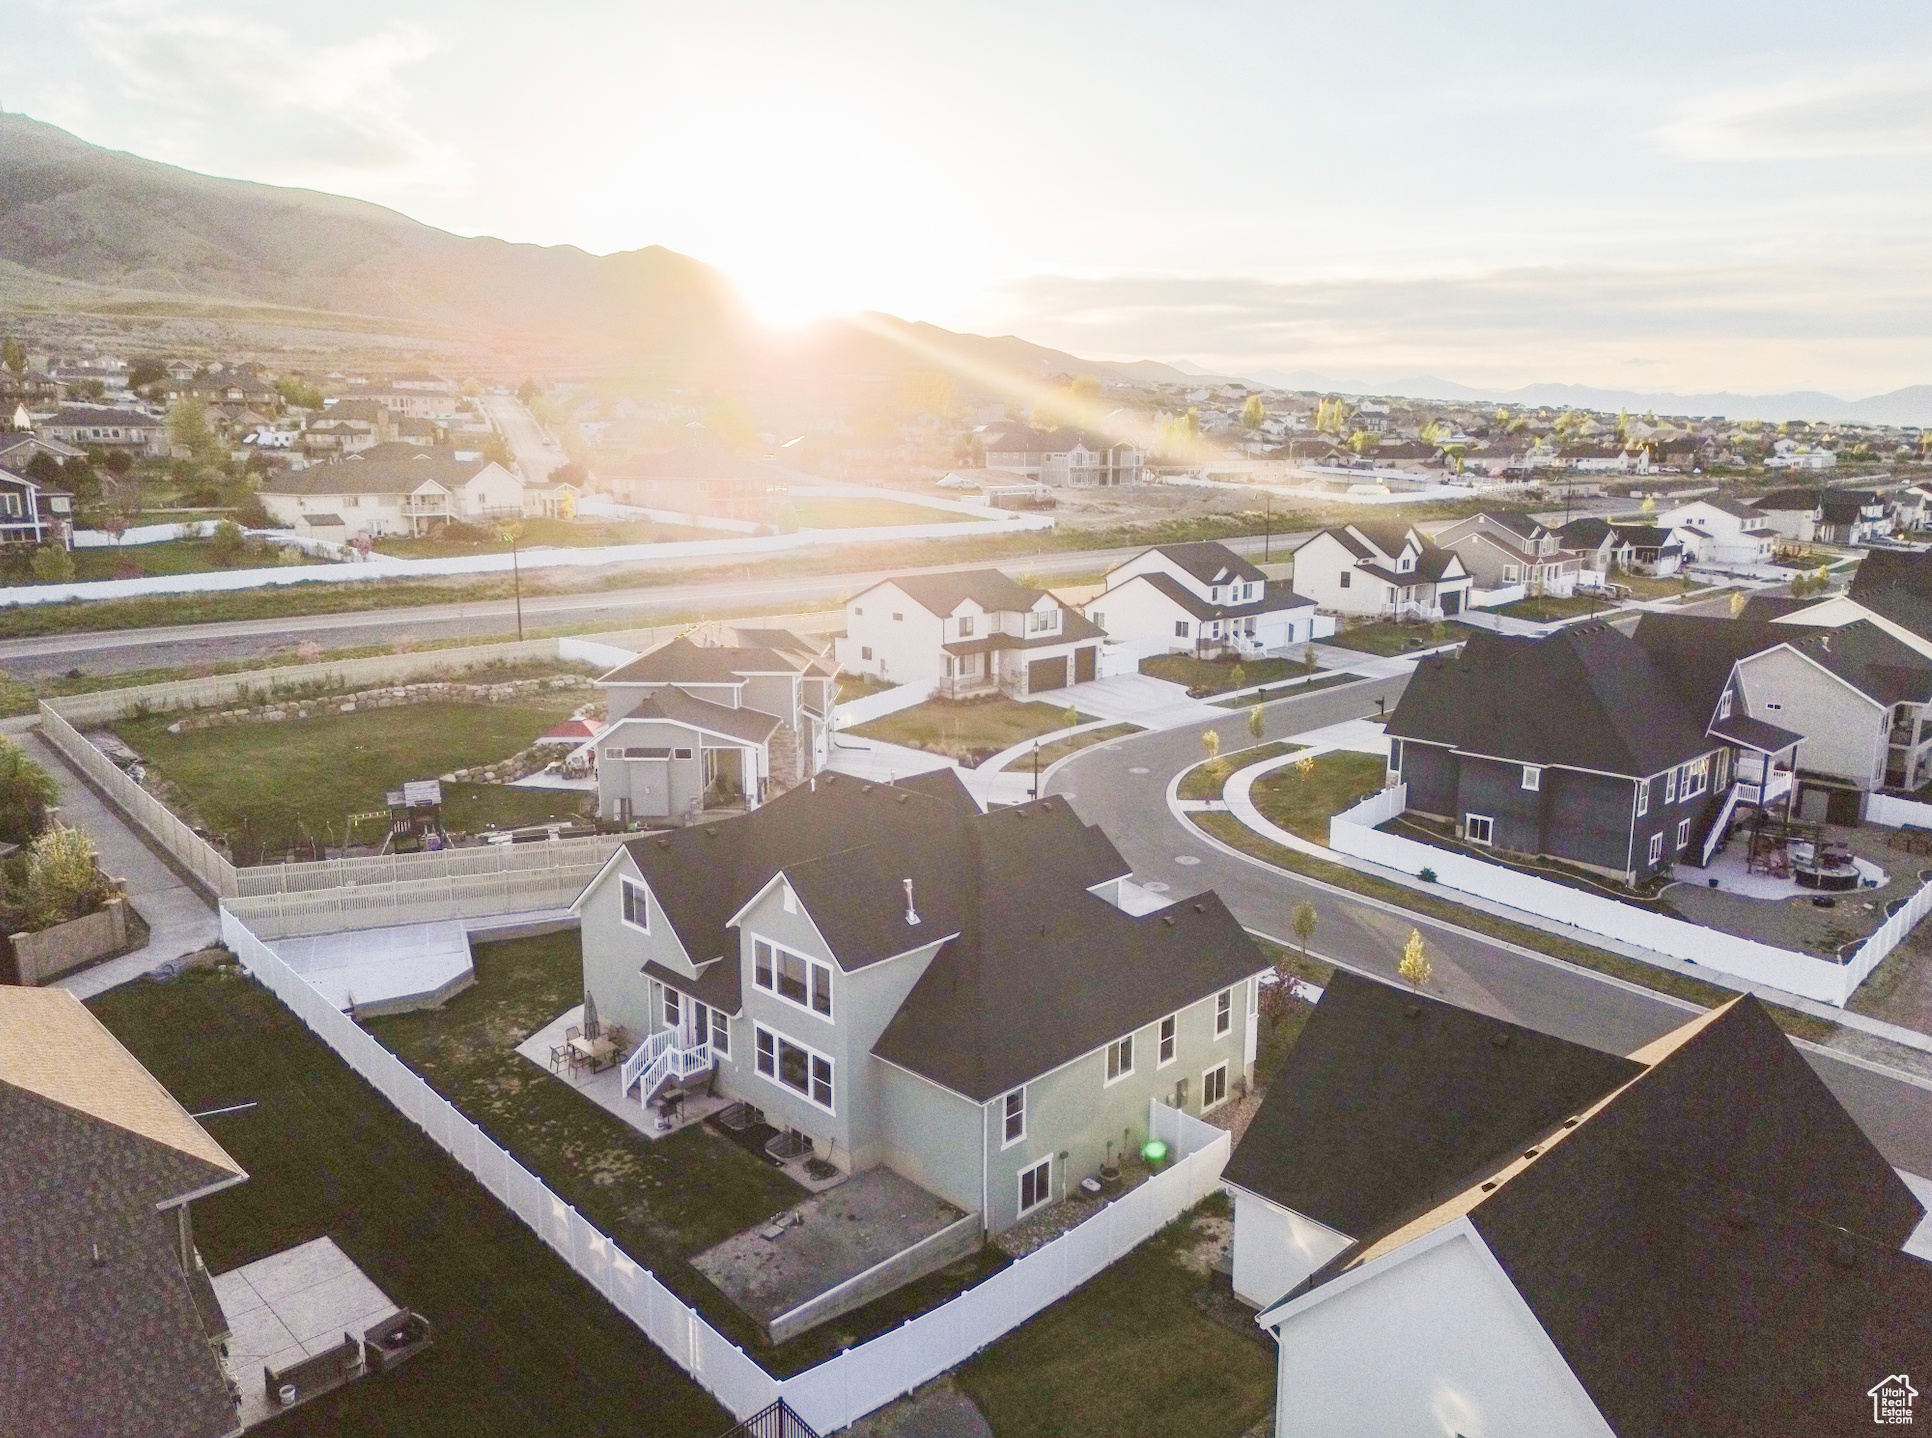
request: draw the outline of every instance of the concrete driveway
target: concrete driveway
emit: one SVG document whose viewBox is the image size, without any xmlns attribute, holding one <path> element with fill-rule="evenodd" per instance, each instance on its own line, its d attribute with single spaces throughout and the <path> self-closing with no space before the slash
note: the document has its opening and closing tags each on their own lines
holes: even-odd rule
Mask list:
<svg viewBox="0 0 1932 1438">
<path fill-rule="evenodd" d="M 1155 730 L 1225 718 L 1228 712 L 1190 697 L 1184 685 L 1137 673 L 1084 682 L 1034 698 L 1060 706 L 1072 706 L 1096 718 L 1136 724 L 1146 729 Z"/>
</svg>

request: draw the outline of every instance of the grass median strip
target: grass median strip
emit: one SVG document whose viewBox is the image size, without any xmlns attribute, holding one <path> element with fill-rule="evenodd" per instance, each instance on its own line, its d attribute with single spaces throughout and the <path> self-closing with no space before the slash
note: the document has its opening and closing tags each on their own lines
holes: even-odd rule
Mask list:
<svg viewBox="0 0 1932 1438">
<path fill-rule="evenodd" d="M 1239 770 L 1268 760 L 1297 752 L 1307 746 L 1288 741 L 1273 741 L 1268 743 L 1228 753 L 1190 768 L 1182 777 L 1177 790 L 1177 798 L 1184 800 L 1211 800 L 1220 798 L 1226 780 Z"/>
<path fill-rule="evenodd" d="M 1207 834 L 1244 853 L 1287 870 L 1458 926 L 1707 1007 L 1715 1006 L 1735 996 L 1731 990 L 1532 927 L 1289 849 L 1264 838 L 1227 813 L 1199 813 L 1186 816 Z M 1788 1034 L 1822 1043 L 1839 1028 L 1828 1020 L 1770 1005 L 1771 1015 Z"/>
</svg>

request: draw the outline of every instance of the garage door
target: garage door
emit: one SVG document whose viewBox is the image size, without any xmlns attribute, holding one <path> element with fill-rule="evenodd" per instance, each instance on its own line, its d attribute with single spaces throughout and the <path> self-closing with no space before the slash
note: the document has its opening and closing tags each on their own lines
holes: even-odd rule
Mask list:
<svg viewBox="0 0 1932 1438">
<path fill-rule="evenodd" d="M 1028 692 L 1035 693 L 1067 687 L 1067 661 L 1064 657 L 1035 661 L 1028 665 Z"/>
<path fill-rule="evenodd" d="M 1075 652 L 1075 682 L 1089 682 L 1096 678 L 1096 658 L 1097 650 L 1091 646 L 1079 648 Z"/>
</svg>

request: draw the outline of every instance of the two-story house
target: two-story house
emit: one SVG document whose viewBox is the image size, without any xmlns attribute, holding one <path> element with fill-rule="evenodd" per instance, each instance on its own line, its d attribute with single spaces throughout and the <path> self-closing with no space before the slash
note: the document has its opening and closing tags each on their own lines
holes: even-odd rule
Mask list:
<svg viewBox="0 0 1932 1438">
<path fill-rule="evenodd" d="M 1391 780 L 1408 785 L 1407 809 L 1454 826 L 1455 834 L 1470 846 L 1546 856 L 1633 884 L 1676 861 L 1695 862 L 1709 797 L 1729 784 L 1732 746 L 1747 741 L 1781 755 L 1802 737 L 1769 726 L 1762 738 L 1746 730 L 1737 740 L 1712 737 L 1704 717 L 1688 715 L 1670 682 L 1642 646 L 1606 622 L 1572 625 L 1538 640 L 1477 633 L 1453 655 L 1424 657 L 1388 720 Z"/>
<path fill-rule="evenodd" d="M 835 642 L 839 670 L 896 683 L 933 679 L 942 698 L 970 698 L 1001 693 L 1022 698 L 1098 678 L 1103 629 L 1047 592 L 1020 584 L 996 569 L 908 576 L 880 581 L 847 601 L 845 633 Z"/>
<path fill-rule="evenodd" d="M 1111 487 L 1140 483 L 1145 452 L 1127 441 L 1114 441 L 1069 427 L 1043 431 L 1015 423 L 986 432 L 983 441 L 986 468 L 1022 473 L 1032 480 L 1056 487 Z"/>
<path fill-rule="evenodd" d="M 1890 504 L 1884 496 L 1872 490 L 1826 489 L 1821 494 L 1817 538 L 1824 542 L 1857 548 L 1873 538 L 1889 535 L 1893 528 Z"/>
<path fill-rule="evenodd" d="M 311 515 L 337 516 L 349 536 L 421 535 L 441 523 L 456 521 L 477 525 L 524 514 L 523 482 L 495 461 L 367 460 L 353 456 L 339 461 L 270 475 L 260 490 L 260 500 L 277 523 L 296 530 L 311 527 Z"/>
<path fill-rule="evenodd" d="M 1361 521 L 1320 530 L 1294 550 L 1295 591 L 1310 598 L 1324 611 L 1346 615 L 1428 620 L 1451 618 L 1466 610 L 1473 577 L 1459 554 L 1430 543 L 1414 526 L 1397 522 Z"/>
<path fill-rule="evenodd" d="M 1521 584 L 1530 594 L 1567 596 L 1573 593 L 1583 564 L 1579 556 L 1563 549 L 1556 533 L 1525 512 L 1502 511 L 1479 513 L 1437 531 L 1433 541 L 1439 548 L 1457 553 L 1479 589 L 1493 590 Z"/>
<path fill-rule="evenodd" d="M 1932 1325 L 1932 1266 L 1916 1253 L 1926 1208 L 1754 996 L 1737 997 L 1620 1058 L 1452 1006 L 1413 991 L 1338 974 L 1275 1079 L 1224 1172 L 1237 1197 L 1233 1258 L 1237 1289 L 1265 1305 L 1257 1321 L 1278 1340 L 1276 1433 L 1282 1438 L 1362 1438 L 1459 1434 L 1501 1438 L 1729 1438 L 1864 1431 L 1872 1412 L 1871 1389 L 1906 1371 Z"/>
<path fill-rule="evenodd" d="M 1317 638 L 1316 602 L 1295 593 L 1287 582 L 1268 580 L 1261 570 L 1219 542 L 1198 542 L 1153 547 L 1106 571 L 1104 591 L 1080 606 L 1087 619 L 1105 631 L 1108 640 L 1128 646 L 1140 657 L 1174 652 L 1195 653 L 1223 648 L 1259 655 Z M 1334 621 L 1324 619 L 1321 628 L 1331 634 Z"/>
<path fill-rule="evenodd" d="M 1799 544 L 1809 544 L 1818 538 L 1818 526 L 1822 518 L 1822 491 L 1815 487 L 1780 489 L 1761 496 L 1752 502 L 1754 507 L 1767 516 L 1769 526 L 1777 535 Z"/>
<path fill-rule="evenodd" d="M 1685 543 L 1687 557 L 1701 563 L 1716 565 L 1770 565 L 1778 533 L 1769 514 L 1751 503 L 1721 497 L 1699 498 L 1656 515 L 1657 526 L 1672 531 Z"/>
<path fill-rule="evenodd" d="M 1575 556 L 1579 562 L 1579 583 L 1599 587 L 1608 582 L 1614 573 L 1628 573 L 1632 552 L 1631 543 L 1609 522 L 1594 515 L 1572 520 L 1555 531 L 1561 551 Z"/>
<path fill-rule="evenodd" d="M 21 544 L 35 546 L 52 543 L 71 549 L 74 517 L 72 491 L 44 484 L 23 473 L 0 467 L 0 545 Z"/>
<path fill-rule="evenodd" d="M 148 457 L 166 457 L 171 451 L 167 420 L 135 409 L 105 406 L 65 405 L 50 416 L 35 423 L 35 431 L 53 440 L 80 447 L 114 449 Z"/>
<path fill-rule="evenodd" d="M 807 1137 L 819 1155 L 852 1172 L 881 1164 L 972 1213 L 995 1233 L 1069 1192 L 1146 1139 L 1150 1098 L 1209 1113 L 1241 1091 L 1255 1055 L 1256 982 L 1267 963 L 1217 896 L 1207 892 L 1151 910 L 1130 901 L 1129 867 L 1100 830 L 1082 823 L 1063 796 L 982 813 L 952 772 L 942 771 L 888 786 L 830 772 L 742 817 L 628 841 L 579 896 L 586 990 L 603 1016 L 647 1037 L 622 1070 L 627 1095 L 650 1102 L 660 1073 L 707 1071 L 718 1092 L 759 1109 L 772 1126 Z"/>
<path fill-rule="evenodd" d="M 609 821 L 689 820 L 708 809 L 751 807 L 810 778 L 825 767 L 836 676 L 817 648 L 785 630 L 735 630 L 733 644 L 699 644 L 679 635 L 598 679 L 606 695 L 607 721 L 596 737 L 599 817 Z"/>
</svg>

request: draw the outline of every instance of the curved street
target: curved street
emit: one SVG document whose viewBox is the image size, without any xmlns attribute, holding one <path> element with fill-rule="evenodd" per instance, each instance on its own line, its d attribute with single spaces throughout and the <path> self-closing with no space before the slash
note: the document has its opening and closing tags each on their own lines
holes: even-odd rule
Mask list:
<svg viewBox="0 0 1932 1438">
<path fill-rule="evenodd" d="M 1422 931 L 1434 970 L 1430 992 L 1467 1007 L 1604 1050 L 1627 1053 L 1682 1023 L 1695 1009 L 1684 1002 L 1273 867 L 1222 849 L 1169 811 L 1164 795 L 1174 775 L 1205 757 L 1201 734 L 1216 728 L 1225 754 L 1258 742 L 1248 735 L 1246 711 L 1238 709 L 1222 720 L 1132 737 L 1077 753 L 1050 776 L 1045 790 L 1067 796 L 1084 820 L 1101 826 L 1133 867 L 1137 882 L 1167 884 L 1175 897 L 1214 889 L 1244 925 L 1275 938 L 1291 935 L 1289 912 L 1301 900 L 1312 903 L 1319 916 L 1310 952 L 1393 980 L 1400 951 L 1413 927 Z M 1893 1165 L 1917 1174 L 1932 1174 L 1932 1084 L 1886 1073 L 1808 1046 L 1809 1060 Z M 1378 716 L 1377 699 L 1393 704 L 1408 683 L 1397 676 L 1271 703 L 1265 707 L 1265 742 L 1351 719 Z"/>
</svg>

